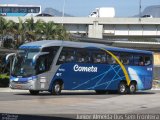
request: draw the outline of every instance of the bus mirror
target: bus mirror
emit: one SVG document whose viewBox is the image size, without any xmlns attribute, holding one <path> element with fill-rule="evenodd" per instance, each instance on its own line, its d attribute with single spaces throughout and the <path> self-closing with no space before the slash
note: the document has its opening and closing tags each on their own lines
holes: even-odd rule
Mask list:
<svg viewBox="0 0 160 120">
<path fill-rule="evenodd" d="M 33 62 L 34 65 L 36 61 L 40 56 L 49 54 L 49 52 L 40 52 L 42 53 L 37 53 L 39 54 L 34 55 L 33 59 L 32 63 Z"/>
<path fill-rule="evenodd" d="M 7 64 L 10 60 L 10 58 L 16 55 L 16 53 L 11 53 L 7 55 L 6 58 L 6 62 Z"/>
</svg>

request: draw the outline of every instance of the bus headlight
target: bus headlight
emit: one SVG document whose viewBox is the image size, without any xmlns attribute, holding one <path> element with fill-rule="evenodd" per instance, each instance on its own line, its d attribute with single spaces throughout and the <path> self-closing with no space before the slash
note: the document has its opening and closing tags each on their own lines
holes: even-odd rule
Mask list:
<svg viewBox="0 0 160 120">
<path fill-rule="evenodd" d="M 38 78 L 33 78 L 32 81 L 36 81 L 37 79 Z"/>
</svg>

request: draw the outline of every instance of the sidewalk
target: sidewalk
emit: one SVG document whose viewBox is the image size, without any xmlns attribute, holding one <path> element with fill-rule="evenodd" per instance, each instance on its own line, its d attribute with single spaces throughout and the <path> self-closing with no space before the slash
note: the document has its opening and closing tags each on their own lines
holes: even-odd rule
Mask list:
<svg viewBox="0 0 160 120">
<path fill-rule="evenodd" d="M 8 87 L 6 87 L 2 88 L 4 87 L 0 88 L 0 92 L 28 92 L 28 90 L 15 90 Z"/>
<path fill-rule="evenodd" d="M 0 92 L 29 92 L 29 90 L 22 90 L 12 89 L 8 87 L 4 88 L 3 87 L 1 88 L 0 86 Z M 68 92 L 72 93 L 77 92 L 94 92 L 94 90 L 62 90 L 62 92 Z"/>
<path fill-rule="evenodd" d="M 29 90 L 22 90 L 12 89 L 8 87 L 4 88 L 0 88 L 0 92 L 29 92 Z M 63 92 L 84 92 L 84 90 L 74 90 L 76 91 L 63 90 Z M 153 88 L 150 90 L 160 90 L 160 88 Z M 85 92 L 90 92 L 94 90 L 92 90 L 85 90 Z"/>
</svg>

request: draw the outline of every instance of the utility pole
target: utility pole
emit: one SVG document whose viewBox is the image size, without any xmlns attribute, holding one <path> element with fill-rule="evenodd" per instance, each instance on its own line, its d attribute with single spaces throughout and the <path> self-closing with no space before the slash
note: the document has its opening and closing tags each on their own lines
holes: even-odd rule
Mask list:
<svg viewBox="0 0 160 120">
<path fill-rule="evenodd" d="M 139 0 L 139 21 L 141 21 L 141 0 Z"/>
<path fill-rule="evenodd" d="M 66 0 L 63 1 L 63 2 L 62 15 L 62 25 L 63 27 L 63 22 L 64 16 L 65 6 Z"/>
</svg>

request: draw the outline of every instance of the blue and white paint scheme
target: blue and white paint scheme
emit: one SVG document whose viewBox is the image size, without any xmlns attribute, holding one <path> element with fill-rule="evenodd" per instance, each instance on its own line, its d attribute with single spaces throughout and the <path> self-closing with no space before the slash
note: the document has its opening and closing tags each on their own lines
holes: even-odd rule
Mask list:
<svg viewBox="0 0 160 120">
<path fill-rule="evenodd" d="M 153 72 L 153 61 L 150 65 L 142 66 L 131 64 L 126 65 L 121 62 L 120 58 L 116 56 L 115 52 L 119 53 L 127 53 L 135 55 L 141 54 L 140 55 L 148 56 L 153 60 L 153 53 L 149 51 L 137 50 L 129 49 L 125 49 L 114 47 L 107 46 L 102 44 L 87 43 L 75 42 L 66 41 L 52 40 L 47 40 L 49 41 L 43 40 L 45 41 L 40 41 L 28 43 L 20 46 L 19 51 L 25 51 L 16 55 L 19 56 L 24 57 L 28 66 L 25 66 L 24 69 L 28 69 L 29 72 L 24 73 L 23 65 L 19 69 L 17 68 L 14 69 L 14 61 L 13 64 L 13 68 L 16 72 L 12 73 L 10 79 L 10 87 L 13 89 L 23 89 L 41 91 L 48 91 L 52 92 L 56 81 L 60 81 L 62 86 L 60 87 L 64 90 L 117 90 L 121 81 L 125 81 L 128 87 L 134 81 L 137 85 L 137 90 L 146 90 L 152 88 Z M 76 61 L 57 64 L 62 51 L 65 47 L 70 48 L 78 49 L 82 49 L 89 50 L 91 55 L 93 50 L 98 51 L 98 50 L 102 51 L 107 55 L 112 57 L 117 63 L 117 64 L 99 63 L 95 64 L 96 63 L 81 63 Z M 40 56 L 42 60 L 44 56 L 50 56 L 46 59 L 51 59 L 50 51 L 54 51 L 56 47 L 56 52 L 54 52 L 54 56 L 50 65 L 49 69 L 40 73 L 35 72 L 40 66 L 38 61 Z M 20 58 L 15 57 L 15 61 Z M 33 64 L 27 63 L 27 62 L 35 63 Z"/>
<path fill-rule="evenodd" d="M 40 14 L 41 14 L 41 6 L 39 5 L 25 5 L 11 4 L 0 4 L 0 16 L 12 16 L 10 17 L 16 16 L 14 17 L 23 16 L 31 16 L 29 17 L 33 16 L 36 16 Z"/>
</svg>

